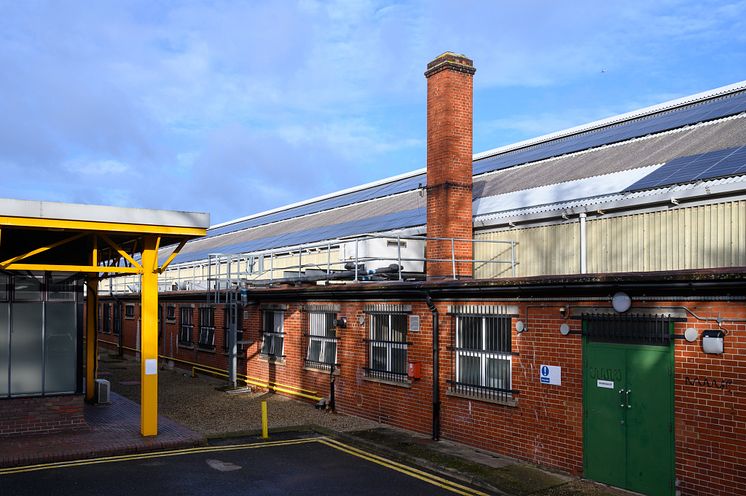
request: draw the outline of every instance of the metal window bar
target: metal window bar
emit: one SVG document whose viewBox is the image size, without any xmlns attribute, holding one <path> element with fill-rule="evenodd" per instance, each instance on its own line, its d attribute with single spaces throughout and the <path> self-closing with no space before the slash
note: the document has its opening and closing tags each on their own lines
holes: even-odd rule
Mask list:
<svg viewBox="0 0 746 496">
<path fill-rule="evenodd" d="M 105 302 L 102 309 L 102 317 L 103 333 L 111 333 L 111 308 L 109 304 Z"/>
<path fill-rule="evenodd" d="M 273 357 L 284 357 L 284 338 L 285 334 L 284 329 L 284 313 L 281 311 L 263 311 L 263 338 L 261 350 L 262 355 Z"/>
<path fill-rule="evenodd" d="M 122 320 L 121 303 L 115 301 L 113 305 L 113 333 L 117 335 L 121 334 Z"/>
<path fill-rule="evenodd" d="M 200 324 L 198 342 L 198 346 L 205 348 L 215 348 L 215 342 L 214 307 L 203 307 L 199 309 L 200 317 Z"/>
<path fill-rule="evenodd" d="M 368 376 L 387 380 L 403 382 L 407 380 L 408 343 L 407 339 L 408 314 L 370 314 L 370 339 L 365 340 L 368 344 L 368 366 L 365 370 Z"/>
<path fill-rule="evenodd" d="M 456 315 L 455 320 L 456 328 L 452 379 L 450 383 L 453 392 L 481 399 L 504 401 L 510 399 L 512 394 L 519 393 L 512 386 L 511 318 L 507 316 L 476 316 Z"/>
<path fill-rule="evenodd" d="M 585 314 L 581 317 L 584 323 L 584 334 L 589 341 L 626 344 L 637 344 L 659 346 L 669 346 L 672 342 L 672 328 L 674 319 L 663 315 L 657 316 L 630 314 Z"/>
<path fill-rule="evenodd" d="M 336 334 L 336 314 L 331 312 L 309 312 L 309 326 L 308 345 L 306 359 L 306 366 L 328 370 L 337 363 L 337 350 L 338 348 Z"/>
<path fill-rule="evenodd" d="M 186 345 L 191 345 L 193 341 L 193 312 L 191 307 L 181 307 L 181 318 L 179 334 L 179 343 Z"/>
</svg>

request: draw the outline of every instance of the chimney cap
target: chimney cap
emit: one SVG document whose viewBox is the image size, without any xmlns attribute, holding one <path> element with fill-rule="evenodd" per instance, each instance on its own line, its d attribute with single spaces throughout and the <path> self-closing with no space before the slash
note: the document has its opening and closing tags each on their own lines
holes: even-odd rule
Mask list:
<svg viewBox="0 0 746 496">
<path fill-rule="evenodd" d="M 428 78 L 437 73 L 447 69 L 465 73 L 472 76 L 477 70 L 473 67 L 473 61 L 464 55 L 448 51 L 446 51 L 427 64 L 427 69 L 424 74 L 426 78 Z"/>
</svg>

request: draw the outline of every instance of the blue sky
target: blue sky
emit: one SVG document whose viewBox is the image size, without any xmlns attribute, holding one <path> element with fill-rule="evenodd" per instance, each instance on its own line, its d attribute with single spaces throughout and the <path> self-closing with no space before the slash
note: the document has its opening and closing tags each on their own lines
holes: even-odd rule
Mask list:
<svg viewBox="0 0 746 496">
<path fill-rule="evenodd" d="M 480 151 L 746 79 L 746 1 L 583 1 L 459 2 L 310 1 L 230 2 L 214 1 L 0 1 L 0 197 L 109 204 L 135 207 L 209 211 L 215 223 L 423 167 L 425 162 L 425 65 L 446 49 L 471 56 L 476 66 L 474 101 L 474 152 Z"/>
</svg>

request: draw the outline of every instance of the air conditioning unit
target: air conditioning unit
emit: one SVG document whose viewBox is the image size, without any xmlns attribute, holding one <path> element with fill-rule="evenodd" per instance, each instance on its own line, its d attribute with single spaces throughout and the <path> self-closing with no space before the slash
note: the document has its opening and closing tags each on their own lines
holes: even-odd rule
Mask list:
<svg viewBox="0 0 746 496">
<path fill-rule="evenodd" d="M 366 270 L 374 270 L 395 265 L 399 259 L 415 259 L 413 260 L 403 260 L 401 264 L 403 272 L 424 272 L 425 239 L 398 239 L 394 237 L 388 238 L 365 238 L 358 241 L 349 241 L 341 244 L 342 261 L 355 261 L 356 255 L 360 264 L 364 264 Z"/>
<path fill-rule="evenodd" d="M 95 391 L 97 404 L 106 404 L 110 403 L 110 382 L 105 379 L 96 379 L 96 386 Z"/>
</svg>

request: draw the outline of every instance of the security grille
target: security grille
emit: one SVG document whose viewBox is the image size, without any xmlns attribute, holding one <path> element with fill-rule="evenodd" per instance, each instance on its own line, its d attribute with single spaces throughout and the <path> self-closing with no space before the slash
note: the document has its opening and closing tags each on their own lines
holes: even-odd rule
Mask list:
<svg viewBox="0 0 746 496">
<path fill-rule="evenodd" d="M 405 381 L 407 377 L 407 353 L 408 349 L 407 334 L 408 314 L 370 314 L 370 339 L 366 340 L 368 344 L 368 360 L 369 366 L 366 370 L 369 376 L 394 381 Z"/>
<path fill-rule="evenodd" d="M 283 357 L 284 345 L 284 312 L 280 311 L 263 311 L 263 338 L 261 354 L 270 357 Z"/>
<path fill-rule="evenodd" d="M 625 314 L 583 314 L 582 317 L 584 329 L 583 333 L 590 342 L 600 342 L 626 344 L 637 344 L 663 346 L 671 345 L 674 318 L 664 316 L 660 316 Z"/>
<path fill-rule="evenodd" d="M 214 307 L 203 307 L 199 309 L 200 319 L 200 325 L 198 345 L 203 348 L 214 349 L 215 345 L 215 327 L 214 323 L 215 319 Z"/>
<path fill-rule="evenodd" d="M 190 346 L 192 345 L 193 337 L 193 309 L 189 306 L 184 306 L 180 308 L 181 318 L 179 334 L 179 343 L 183 345 Z"/>
<path fill-rule="evenodd" d="M 512 390 L 512 367 L 511 320 L 510 316 L 494 315 L 456 315 L 455 322 L 454 370 L 451 385 L 452 391 L 459 394 L 494 400 L 505 400 L 518 391 Z"/>
<path fill-rule="evenodd" d="M 308 347 L 306 361 L 306 366 L 328 370 L 332 365 L 336 364 L 337 358 L 336 314 L 331 312 L 309 312 L 309 326 Z"/>
</svg>

